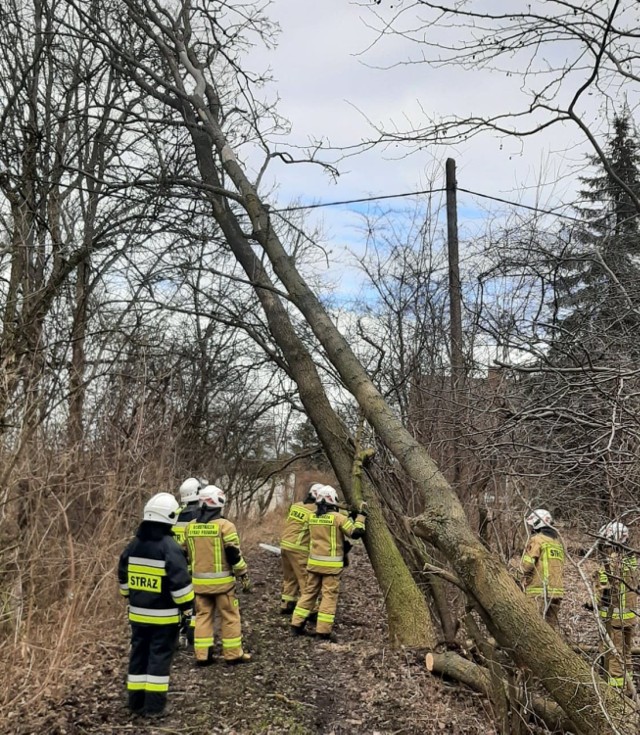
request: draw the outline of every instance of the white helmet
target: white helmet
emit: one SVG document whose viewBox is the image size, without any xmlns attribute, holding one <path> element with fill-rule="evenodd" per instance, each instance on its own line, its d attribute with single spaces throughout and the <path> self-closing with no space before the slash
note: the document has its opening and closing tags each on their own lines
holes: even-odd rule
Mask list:
<svg viewBox="0 0 640 735">
<path fill-rule="evenodd" d="M 182 483 L 179 489 L 180 498 L 183 503 L 192 502 L 198 500 L 198 493 L 206 483 L 203 484 L 202 481 L 194 477 L 190 477 Z"/>
<path fill-rule="evenodd" d="M 625 544 L 629 537 L 629 528 L 622 523 L 613 521 L 605 525 L 599 530 L 598 535 L 610 541 Z"/>
<path fill-rule="evenodd" d="M 155 495 L 147 501 L 144 507 L 143 520 L 148 521 L 154 521 L 172 525 L 176 522 L 180 505 L 172 494 L 166 492 L 162 492 Z"/>
<path fill-rule="evenodd" d="M 318 492 L 319 491 L 324 487 L 326 487 L 321 483 L 314 483 L 309 487 L 308 494 L 315 500 L 317 500 L 317 496 Z"/>
<path fill-rule="evenodd" d="M 198 497 L 201 507 L 212 509 L 215 508 L 223 508 L 226 501 L 226 497 L 224 491 L 215 485 L 208 485 L 200 490 Z"/>
<path fill-rule="evenodd" d="M 330 505 L 338 506 L 338 499 L 337 492 L 332 486 L 328 485 L 322 485 L 316 492 L 316 503 L 324 502 Z"/>
<path fill-rule="evenodd" d="M 548 527 L 552 525 L 553 521 L 552 517 L 549 511 L 541 508 L 533 511 L 526 519 L 526 523 L 532 527 L 535 530 L 539 529 L 543 527 Z"/>
</svg>

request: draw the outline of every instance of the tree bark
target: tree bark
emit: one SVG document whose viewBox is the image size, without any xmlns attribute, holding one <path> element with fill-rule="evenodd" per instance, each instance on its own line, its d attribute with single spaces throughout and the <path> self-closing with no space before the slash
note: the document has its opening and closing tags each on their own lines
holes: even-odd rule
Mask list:
<svg viewBox="0 0 640 735">
<path fill-rule="evenodd" d="M 425 663 L 428 670 L 435 675 L 444 676 L 464 684 L 481 693 L 492 701 L 494 694 L 491 674 L 484 668 L 451 651 L 441 653 L 432 653 L 427 654 Z M 537 696 L 529 697 L 527 701 L 531 711 L 550 729 L 573 733 L 579 732 L 571 721 L 557 704 Z M 507 696 L 507 685 L 503 682 L 505 699 Z"/>
</svg>

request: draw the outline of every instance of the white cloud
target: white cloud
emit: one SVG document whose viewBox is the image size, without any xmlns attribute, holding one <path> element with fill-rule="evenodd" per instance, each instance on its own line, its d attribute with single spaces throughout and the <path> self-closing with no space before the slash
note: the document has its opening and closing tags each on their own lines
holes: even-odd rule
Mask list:
<svg viewBox="0 0 640 735">
<path fill-rule="evenodd" d="M 377 124 L 406 128 L 423 123 L 425 111 L 435 115 L 495 112 L 522 99 L 518 80 L 487 71 L 465 72 L 450 66 L 436 69 L 423 65 L 393 65 L 417 53 L 418 47 L 397 36 L 371 46 L 376 34 L 366 25 L 372 21 L 371 8 L 341 0 L 272 0 L 268 13 L 282 28 L 277 49 L 267 52 L 257 48 L 250 57 L 250 64 L 261 69 L 271 66 L 275 79 L 269 94 L 280 96 L 279 112 L 292 122 L 292 132 L 278 143 L 301 146 L 313 139 L 328 139 L 335 146 L 352 146 L 375 134 L 366 118 Z M 557 125 L 538 135 L 520 140 L 503 139 L 487 134 L 448 148 L 434 146 L 411 155 L 401 145 L 375 149 L 339 163 L 341 174 L 335 184 L 318 166 L 273 164 L 272 181 L 277 183 L 277 203 L 285 205 L 292 199 L 327 201 L 409 191 L 425 187 L 435 171 L 437 185 L 443 185 L 445 157 L 457 159 L 459 186 L 546 207 L 572 199 L 575 185 L 575 172 L 587 151 L 575 127 Z M 340 208 L 311 211 L 310 221 L 324 223 L 329 245 L 342 262 L 347 245 L 357 249 L 362 240 L 358 231 L 359 217 Z M 465 195 L 460 196 L 461 212 L 479 209 L 479 202 Z M 335 266 L 326 274 L 330 278 L 341 278 Z M 559 46 L 549 50 L 560 57 L 567 51 Z M 377 9 L 386 13 L 384 4 Z"/>
</svg>

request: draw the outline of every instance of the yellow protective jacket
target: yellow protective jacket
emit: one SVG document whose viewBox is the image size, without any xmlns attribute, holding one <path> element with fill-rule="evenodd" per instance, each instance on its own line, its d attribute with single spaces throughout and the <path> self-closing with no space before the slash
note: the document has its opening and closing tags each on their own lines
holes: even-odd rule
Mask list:
<svg viewBox="0 0 640 735">
<path fill-rule="evenodd" d="M 638 563 L 635 555 L 614 551 L 608 553 L 601 568 L 595 573 L 594 584 L 594 589 L 600 617 L 605 621 L 610 621 L 613 627 L 622 628 L 632 626 L 636 624 L 638 612 L 637 608 L 638 600 L 637 588 L 640 581 L 638 570 Z"/>
<path fill-rule="evenodd" d="M 563 572 L 565 557 L 565 550 L 555 531 L 550 529 L 536 533 L 531 537 L 524 551 L 521 562 L 521 570 L 524 576 L 525 593 L 530 596 L 541 597 L 548 599 L 556 599 L 564 597 Z"/>
<path fill-rule="evenodd" d="M 310 543 L 309 520 L 312 515 L 315 515 L 316 507 L 315 503 L 304 503 L 298 502 L 290 505 L 285 521 L 280 544 L 281 549 L 284 549 L 308 554 Z"/>
<path fill-rule="evenodd" d="M 340 574 L 344 566 L 344 537 L 358 538 L 365 534 L 365 517 L 359 513 L 354 520 L 336 511 L 329 511 L 319 516 L 314 514 L 309 519 L 310 547 L 307 565 L 307 570 L 317 574 L 333 575 Z"/>
<path fill-rule="evenodd" d="M 185 531 L 187 524 L 196 518 L 199 512 L 199 505 L 197 501 L 193 501 L 180 507 L 179 514 L 176 522 L 172 528 L 172 533 L 178 544 L 184 547 L 185 541 Z"/>
<path fill-rule="evenodd" d="M 198 518 L 187 525 L 185 531 L 185 543 L 192 573 L 192 581 L 195 594 L 219 594 L 228 592 L 234 588 L 235 578 L 247 574 L 247 565 L 241 553 L 239 538 L 235 525 L 227 519 L 220 517 L 219 512 L 207 511 L 200 514 Z"/>
</svg>

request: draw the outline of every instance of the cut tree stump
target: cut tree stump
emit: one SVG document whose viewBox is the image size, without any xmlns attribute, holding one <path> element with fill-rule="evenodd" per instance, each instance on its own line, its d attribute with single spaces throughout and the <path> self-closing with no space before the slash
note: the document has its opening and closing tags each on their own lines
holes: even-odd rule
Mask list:
<svg viewBox="0 0 640 735">
<path fill-rule="evenodd" d="M 467 659 L 452 651 L 446 651 L 442 653 L 427 653 L 425 662 L 427 670 L 433 674 L 443 676 L 462 683 L 492 700 L 492 686 L 491 677 L 487 669 Z M 539 696 L 521 697 L 522 701 L 526 701 L 530 707 L 531 712 L 546 724 L 549 729 L 573 733 L 579 733 L 575 726 L 568 718 L 562 709 L 556 703 Z M 505 691 L 508 696 L 508 690 L 506 682 L 504 682 Z"/>
</svg>

